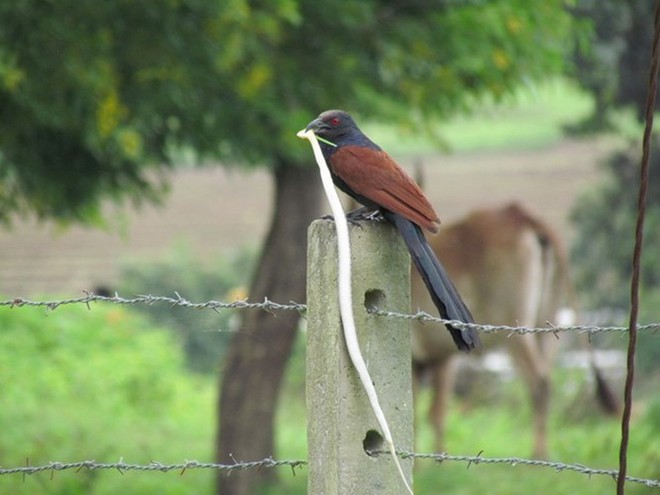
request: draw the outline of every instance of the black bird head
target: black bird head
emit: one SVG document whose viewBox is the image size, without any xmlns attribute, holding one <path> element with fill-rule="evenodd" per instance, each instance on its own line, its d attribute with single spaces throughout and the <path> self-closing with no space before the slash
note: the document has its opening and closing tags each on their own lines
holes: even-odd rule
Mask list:
<svg viewBox="0 0 660 495">
<path fill-rule="evenodd" d="M 307 125 L 306 130 L 313 130 L 316 135 L 331 141 L 335 141 L 336 139 L 356 131 L 360 133 L 359 129 L 350 115 L 344 111 L 340 110 L 329 110 L 322 113 L 314 120 Z"/>
</svg>

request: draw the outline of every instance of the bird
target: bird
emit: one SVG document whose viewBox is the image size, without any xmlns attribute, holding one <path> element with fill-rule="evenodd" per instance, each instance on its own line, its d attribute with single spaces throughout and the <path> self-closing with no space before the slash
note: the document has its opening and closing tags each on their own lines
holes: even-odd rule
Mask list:
<svg viewBox="0 0 660 495">
<path fill-rule="evenodd" d="M 364 206 L 360 211 L 348 213 L 349 217 L 373 218 L 378 213 L 387 221 L 394 225 L 404 240 L 414 265 L 420 274 L 442 319 L 473 323 L 473 317 L 445 270 L 428 243 L 422 229 L 434 234 L 438 232 L 440 223 L 438 216 L 420 188 L 413 180 L 386 152 L 363 133 L 349 114 L 342 110 L 329 110 L 323 112 L 308 124 L 305 130 L 310 130 L 317 136 L 324 158 L 328 164 L 334 185 Z M 470 327 L 462 330 L 450 324 L 445 324 L 459 350 L 468 352 L 481 346 L 476 330 Z M 365 215 L 364 211 L 369 211 L 371 215 Z"/>
</svg>

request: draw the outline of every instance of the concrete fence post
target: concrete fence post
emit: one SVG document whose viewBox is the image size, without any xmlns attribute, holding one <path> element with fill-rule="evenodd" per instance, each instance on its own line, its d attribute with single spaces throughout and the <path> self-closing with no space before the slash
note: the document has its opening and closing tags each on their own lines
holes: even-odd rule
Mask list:
<svg viewBox="0 0 660 495">
<path fill-rule="evenodd" d="M 317 220 L 310 227 L 308 234 L 307 301 L 307 358 L 306 395 L 308 418 L 308 449 L 309 471 L 308 493 L 316 495 L 367 495 L 400 494 L 404 492 L 402 482 L 390 455 L 369 456 L 365 450 L 385 450 L 386 446 L 368 400 L 346 350 L 338 305 L 337 286 L 337 246 L 335 225 L 331 221 Z M 413 410 L 409 322 L 402 320 L 372 316 L 367 313 L 367 305 L 374 305 L 394 311 L 406 312 L 410 310 L 409 281 L 410 261 L 404 245 L 393 227 L 386 223 L 364 222 L 358 226 L 349 224 L 352 259 L 352 283 L 354 310 L 359 342 L 397 448 L 413 451 Z M 412 459 L 401 460 L 406 477 L 412 485 Z"/>
</svg>

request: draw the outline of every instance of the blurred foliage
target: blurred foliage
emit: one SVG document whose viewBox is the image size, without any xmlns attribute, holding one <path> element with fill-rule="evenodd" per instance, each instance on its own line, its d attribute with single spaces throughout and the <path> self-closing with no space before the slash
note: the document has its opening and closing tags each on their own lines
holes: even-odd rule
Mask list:
<svg viewBox="0 0 660 495">
<path fill-rule="evenodd" d="M 638 121 L 643 119 L 647 97 L 655 2 L 644 0 L 579 0 L 575 8 L 576 17 L 589 19 L 594 23 L 590 42 L 585 45 L 588 49 L 575 53 L 576 74 L 580 84 L 595 97 L 594 113 L 573 130 L 601 130 L 605 128 L 616 128 L 621 131 L 621 115 L 612 113 L 615 109 L 632 108 Z M 639 182 L 640 155 L 638 143 L 626 150 L 615 153 L 605 162 L 606 178 L 604 182 L 583 195 L 573 210 L 573 220 L 577 228 L 577 235 L 572 252 L 576 274 L 576 282 L 586 304 L 591 308 L 612 307 L 628 310 L 630 297 L 630 285 Z M 660 318 L 660 252 L 656 247 L 660 242 L 660 177 L 656 172 L 660 166 L 659 148 L 656 144 L 651 155 L 651 168 L 642 265 L 640 322 L 657 322 Z M 657 335 L 641 333 L 637 350 L 641 367 L 647 371 L 660 369 L 660 340 Z M 611 335 L 603 340 L 614 346 L 622 346 L 624 341 Z M 627 325 L 627 320 L 610 322 Z"/>
<path fill-rule="evenodd" d="M 84 306 L 65 306 L 51 312 L 42 308 L 0 308 L 0 373 L 2 377 L 0 421 L 4 434 L 0 438 L 0 464 L 5 467 L 39 465 L 54 461 L 74 461 L 84 459 L 113 462 L 123 459 L 126 463 L 181 462 L 185 459 L 204 461 L 211 458 L 213 429 L 212 413 L 217 394 L 210 380 L 185 372 L 183 357 L 168 332 L 156 331 L 146 320 L 122 307 L 92 303 L 90 311 Z M 448 491 L 459 494 L 480 493 L 547 493 L 550 485 L 552 494 L 607 493 L 613 486 L 611 478 L 600 476 L 591 477 L 548 469 L 501 466 L 472 465 L 467 475 L 465 463 L 438 463 L 420 462 L 415 471 L 416 494 L 422 495 Z M 181 473 L 149 473 L 84 470 L 28 475 L 0 475 L 0 492 L 18 495 L 40 493 L 75 495 L 79 494 L 212 493 L 213 470 L 191 470 Z M 513 398 L 517 415 L 511 415 L 512 406 L 502 398 L 497 402 L 452 404 L 449 413 L 448 445 L 452 454 L 483 452 L 485 457 L 512 456 L 525 457 L 531 446 L 531 416 L 524 392 L 517 382 L 511 381 L 504 388 Z M 549 437 L 554 459 L 594 467 L 612 468 L 616 466 L 620 425 L 618 420 L 592 416 L 580 421 L 566 413 L 575 397 L 560 385 L 555 396 Z M 633 420 L 629 467 L 630 475 L 659 479 L 657 439 L 660 432 L 660 403 L 651 390 L 652 398 Z M 305 458 L 305 410 L 302 394 L 289 393 L 278 417 L 279 460 Z M 432 451 L 432 432 L 424 416 L 431 397 L 425 389 L 420 393 L 423 405 L 418 411 L 418 452 Z M 306 468 L 294 475 L 283 469 L 281 483 L 267 493 L 306 494 Z M 304 360 L 304 347 L 297 346 L 296 361 L 287 375 L 295 375 Z M 650 489 L 638 484 L 628 484 L 627 493 L 645 495 Z"/>
<path fill-rule="evenodd" d="M 549 0 L 539 4 L 523 0 L 400 2 L 377 0 L 289 0 L 257 1 L 171 0 L 98 2 L 18 0 L 0 4 L 0 197 L 0 220 L 8 221 L 12 213 L 101 222 L 99 199 L 106 196 L 116 201 L 156 199 L 163 190 L 163 173 L 179 151 L 192 151 L 198 157 L 220 158 L 228 161 L 273 164 L 309 162 L 309 150 L 295 138 L 295 132 L 321 110 L 341 106 L 369 118 L 410 127 L 477 107 L 484 96 L 502 98 L 523 82 L 543 79 L 562 70 L 563 56 L 571 50 L 572 17 L 565 9 L 566 0 Z"/>
<path fill-rule="evenodd" d="M 581 124 L 580 130 L 589 131 L 606 129 L 614 126 L 612 109 L 624 107 L 632 107 L 638 120 L 642 121 L 648 89 L 648 80 L 653 32 L 653 16 L 655 2 L 647 0 L 578 0 L 572 11 L 577 18 L 590 21 L 587 26 L 592 25 L 590 35 L 580 30 L 581 41 L 576 44 L 576 50 L 574 54 L 575 74 L 581 85 L 594 96 L 596 103 L 593 114 Z"/>
<path fill-rule="evenodd" d="M 179 246 L 165 259 L 159 261 L 127 263 L 122 269 L 118 290 L 122 294 L 178 295 L 192 302 L 219 301 L 231 301 L 247 297 L 245 290 L 252 273 L 256 254 L 248 248 L 226 256 L 211 266 L 199 262 L 186 246 Z M 183 347 L 187 367 L 198 372 L 216 374 L 235 327 L 235 313 L 230 310 L 213 311 L 208 309 L 196 311 L 187 308 L 162 305 L 137 305 L 133 309 L 149 316 L 156 325 L 170 329 Z"/>
<path fill-rule="evenodd" d="M 609 307 L 629 309 L 630 283 L 639 185 L 640 151 L 638 145 L 634 143 L 629 149 L 613 154 L 603 165 L 606 171 L 606 180 L 585 193 L 577 202 L 572 212 L 572 220 L 576 227 L 576 237 L 572 247 L 572 256 L 576 283 L 584 305 L 590 308 Z M 657 172 L 660 167 L 660 146 L 656 141 L 651 152 L 650 175 L 646 214 L 640 283 L 641 287 L 640 323 L 660 321 L 660 252 L 657 248 L 660 243 L 660 176 Z M 653 334 L 640 335 L 638 351 L 640 364 L 649 368 L 657 368 L 660 361 L 660 338 Z M 627 325 L 627 321 L 615 323 Z"/>
<path fill-rule="evenodd" d="M 0 424 L 4 433 L 0 438 L 0 463 L 4 466 L 39 465 L 54 461 L 73 461 L 91 459 L 98 461 L 148 463 L 155 459 L 180 461 L 184 458 L 207 458 L 211 452 L 213 383 L 185 372 L 182 354 L 168 333 L 156 330 L 146 319 L 118 306 L 92 304 L 89 309 L 84 306 L 66 306 L 53 311 L 37 308 L 0 308 L 0 375 L 2 379 L 0 390 Z M 83 470 L 79 472 L 34 475 L 24 478 L 19 475 L 0 477 L 0 492 L 5 493 L 99 494 L 122 493 L 181 493 L 181 489 L 199 491 L 211 485 L 212 473 L 189 473 L 182 482 L 177 475 L 167 479 L 148 475 L 134 476 Z"/>
</svg>

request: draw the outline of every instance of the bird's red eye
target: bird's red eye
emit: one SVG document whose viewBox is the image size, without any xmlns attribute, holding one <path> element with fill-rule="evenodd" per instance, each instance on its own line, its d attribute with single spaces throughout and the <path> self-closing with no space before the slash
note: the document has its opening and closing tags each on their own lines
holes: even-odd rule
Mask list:
<svg viewBox="0 0 660 495">
<path fill-rule="evenodd" d="M 336 117 L 334 118 L 332 118 L 330 122 L 331 124 L 331 125 L 335 126 L 339 125 L 340 121 L 340 119 Z"/>
</svg>

